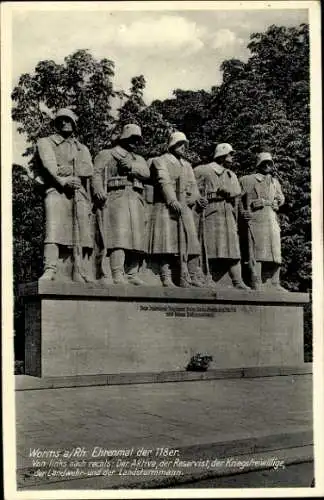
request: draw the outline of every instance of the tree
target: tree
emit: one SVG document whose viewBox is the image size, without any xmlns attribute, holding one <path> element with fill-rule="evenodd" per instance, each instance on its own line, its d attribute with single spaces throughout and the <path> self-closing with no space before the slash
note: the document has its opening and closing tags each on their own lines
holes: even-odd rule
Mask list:
<svg viewBox="0 0 324 500">
<path fill-rule="evenodd" d="M 151 103 L 151 108 L 159 112 L 167 120 L 172 124 L 174 129 L 183 131 L 186 135 L 189 141 L 189 146 L 188 157 L 194 165 L 200 163 L 206 154 L 204 154 L 206 149 L 208 155 L 210 152 L 210 145 L 208 139 L 204 133 L 203 126 L 209 114 L 208 110 L 211 98 L 209 92 L 203 90 L 195 91 L 190 91 L 177 89 L 173 91 L 174 97 L 164 101 L 156 100 Z"/>
<path fill-rule="evenodd" d="M 140 75 L 141 76 L 136 76 L 131 79 L 131 83 L 130 94 L 125 94 L 127 100 L 123 106 L 119 109 L 119 113 L 118 122 L 121 127 L 128 123 L 134 123 L 138 124 L 138 114 L 147 107 L 143 98 L 144 88 L 145 90 L 146 82 L 144 76 Z"/>
<path fill-rule="evenodd" d="M 141 127 L 143 138 L 143 142 L 139 150 L 140 154 L 147 158 L 161 154 L 166 148 L 167 140 L 169 135 L 174 129 L 173 125 L 168 121 L 164 119 L 161 113 L 152 106 L 146 106 L 143 96 L 146 84 L 145 77 L 141 75 L 132 78 L 130 91 L 124 104 L 119 110 L 118 120 L 115 131 L 115 136 L 118 137 L 123 126 L 128 123 L 135 123 Z"/>
<path fill-rule="evenodd" d="M 29 145 L 25 153 L 29 157 L 33 151 L 33 146 L 39 137 L 48 135 L 51 130 L 51 117 L 60 107 L 71 107 L 79 117 L 78 126 L 78 135 L 81 142 L 87 145 L 93 156 L 110 141 L 110 132 L 114 123 L 114 118 L 111 113 L 111 101 L 117 94 L 113 89 L 114 64 L 110 59 L 95 60 L 87 50 L 79 50 L 64 59 L 64 64 L 58 64 L 53 61 L 42 61 L 37 64 L 34 74 L 22 74 L 12 93 L 14 105 L 12 113 L 13 120 L 20 123 L 18 131 L 25 134 Z"/>
<path fill-rule="evenodd" d="M 15 346 L 16 358 L 23 359 L 24 343 L 24 314 L 23 305 L 19 297 L 18 288 L 19 284 L 37 280 L 41 273 L 43 260 L 43 244 L 45 224 L 43 200 L 42 194 L 37 187 L 33 180 L 28 176 L 24 167 L 14 164 L 12 168 L 12 202 L 13 224 L 13 264 L 14 286 L 14 316 Z"/>
</svg>

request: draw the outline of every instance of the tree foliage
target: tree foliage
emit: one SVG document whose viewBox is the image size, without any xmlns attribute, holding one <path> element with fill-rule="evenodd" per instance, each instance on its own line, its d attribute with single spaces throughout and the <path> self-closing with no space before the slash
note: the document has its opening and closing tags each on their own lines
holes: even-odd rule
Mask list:
<svg viewBox="0 0 324 500">
<path fill-rule="evenodd" d="M 43 246 L 45 223 L 43 196 L 32 179 L 26 174 L 26 170 L 21 166 L 14 164 L 12 168 L 12 203 L 13 225 L 13 265 L 14 287 L 14 317 L 15 339 L 15 351 L 18 359 L 23 359 L 24 343 L 24 322 L 23 305 L 19 296 L 18 290 L 19 284 L 37 280 L 41 274 L 43 261 Z"/>
<path fill-rule="evenodd" d="M 51 130 L 51 118 L 58 109 L 64 107 L 69 107 L 75 111 L 79 118 L 78 127 L 78 135 L 81 141 L 87 145 L 91 154 L 95 154 L 105 146 L 110 139 L 110 132 L 114 125 L 115 120 L 111 112 L 111 99 L 118 94 L 113 90 L 114 63 L 106 58 L 98 61 L 86 50 L 79 50 L 64 59 L 64 64 L 58 64 L 53 61 L 42 61 L 37 64 L 34 74 L 22 74 L 12 93 L 14 104 L 12 115 L 13 119 L 20 123 L 19 132 L 25 133 L 30 146 L 25 153 L 26 157 L 33 152 L 32 147 L 39 137 L 48 135 Z"/>
<path fill-rule="evenodd" d="M 145 76 L 142 75 L 132 78 L 130 92 L 127 101 L 119 110 L 118 122 L 115 131 L 117 137 L 123 126 L 128 123 L 135 123 L 141 127 L 143 136 L 143 142 L 139 152 L 146 158 L 161 154 L 166 148 L 167 140 L 170 133 L 174 128 L 168 121 L 163 118 L 162 114 L 151 106 L 147 106 L 143 98 L 144 90 L 146 85 Z"/>
<path fill-rule="evenodd" d="M 79 117 L 78 132 L 81 141 L 88 146 L 92 155 L 112 143 L 126 123 L 133 122 L 141 126 L 144 139 L 141 152 L 146 158 L 159 154 L 165 150 L 169 133 L 177 129 L 183 131 L 190 141 L 189 156 L 194 166 L 210 160 L 216 142 L 230 142 L 237 152 L 234 168 L 239 176 L 254 171 L 256 153 L 265 149 L 272 153 L 277 167 L 277 173 L 286 196 L 286 202 L 281 213 L 283 263 L 282 274 L 283 284 L 292 291 L 311 291 L 311 223 L 310 200 L 310 126 L 309 81 L 309 25 L 303 24 L 296 27 L 270 26 L 265 33 L 252 33 L 248 47 L 251 54 L 246 63 L 236 59 L 225 60 L 221 66 L 223 77 L 221 84 L 213 86 L 210 91 L 174 89 L 172 99 L 156 100 L 147 106 L 143 98 L 146 82 L 143 75 L 133 77 L 129 91 L 116 92 L 113 87 L 114 63 L 108 59 L 96 60 L 84 49 L 65 58 L 63 65 L 51 61 L 40 61 L 32 74 L 23 74 L 13 92 L 13 119 L 19 123 L 19 131 L 26 134 L 28 145 L 25 155 L 30 156 L 37 137 L 49 134 L 51 122 L 49 115 L 62 106 L 72 107 Z M 38 217 L 41 213 L 40 203 L 29 180 L 22 181 L 22 172 L 16 167 L 14 177 L 14 224 L 22 230 L 14 232 L 15 254 L 15 282 L 32 279 L 41 259 L 40 246 L 42 225 Z M 311 315 L 309 307 L 306 316 L 306 344 L 311 350 Z M 124 101 L 116 116 L 112 112 L 112 100 L 120 95 Z M 30 234 L 36 235 L 35 243 L 28 238 Z"/>
</svg>

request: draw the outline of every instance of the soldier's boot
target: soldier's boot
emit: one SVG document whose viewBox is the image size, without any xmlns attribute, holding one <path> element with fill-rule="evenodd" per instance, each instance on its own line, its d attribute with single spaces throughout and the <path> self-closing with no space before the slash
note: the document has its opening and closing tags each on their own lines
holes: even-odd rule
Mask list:
<svg viewBox="0 0 324 500">
<path fill-rule="evenodd" d="M 56 276 L 57 268 L 57 264 L 59 256 L 59 249 L 58 245 L 51 243 L 46 243 L 44 246 L 44 272 L 40 279 L 40 280 L 45 281 L 50 281 L 55 280 Z"/>
<path fill-rule="evenodd" d="M 81 269 L 77 268 L 77 269 L 73 271 L 73 275 L 72 278 L 74 282 L 83 283 L 95 283 L 95 281 L 83 268 Z"/>
<path fill-rule="evenodd" d="M 170 264 L 167 262 L 162 262 L 161 266 L 160 267 L 160 277 L 162 284 L 165 287 L 174 288 L 177 286 L 173 283 L 172 279 L 172 275 L 170 267 Z"/>
<path fill-rule="evenodd" d="M 129 282 L 125 279 L 124 272 L 125 252 L 121 249 L 116 249 L 111 252 L 110 257 L 110 263 L 113 283 L 116 284 L 121 284 L 125 285 Z"/>
<path fill-rule="evenodd" d="M 205 286 L 210 289 L 215 290 L 218 288 L 216 283 L 213 279 L 211 274 L 210 273 L 205 276 Z"/>
<path fill-rule="evenodd" d="M 99 281 L 99 284 L 105 287 L 109 287 L 109 286 L 114 283 L 113 282 L 107 275 L 103 275 L 98 281 Z"/>
<path fill-rule="evenodd" d="M 119 271 L 112 271 L 113 284 L 118 284 L 127 285 L 128 283 L 128 281 L 126 280 L 123 272 L 118 270 Z"/>
<path fill-rule="evenodd" d="M 287 292 L 287 290 L 283 287 L 281 286 L 280 281 L 280 265 L 277 265 L 271 280 L 271 288 L 274 288 L 279 291 Z"/>
<path fill-rule="evenodd" d="M 138 275 L 139 270 L 140 266 L 140 259 L 138 255 L 130 255 L 128 259 L 127 267 L 126 272 L 127 278 L 129 283 L 136 286 L 141 286 L 145 285 L 145 283 Z"/>
<path fill-rule="evenodd" d="M 74 260 L 74 256 L 73 254 L 72 261 L 72 281 L 74 282 L 81 283 L 85 284 L 85 280 L 83 276 L 82 263 L 82 256 L 81 256 L 78 251 L 78 255 L 76 256 L 76 260 Z"/>
<path fill-rule="evenodd" d="M 83 278 L 86 283 L 95 283 L 95 281 L 92 277 L 87 274 L 83 275 Z"/>
<path fill-rule="evenodd" d="M 84 254 L 82 260 L 82 276 L 85 282 L 88 283 L 95 283 L 95 280 L 90 270 L 92 262 L 92 250 L 88 249 L 83 250 Z"/>
<path fill-rule="evenodd" d="M 256 262 L 251 269 L 251 288 L 255 290 L 259 290 L 259 291 L 263 289 L 262 280 L 262 262 Z"/>
<path fill-rule="evenodd" d="M 99 284 L 105 287 L 110 287 L 113 283 L 110 272 L 107 271 L 106 264 L 109 260 L 109 257 L 107 260 L 107 250 L 104 248 L 96 252 L 95 251 L 94 262 L 94 266 L 95 268 L 94 273 L 97 279 L 96 280 Z M 110 271 L 110 262 L 109 264 L 109 271 Z"/>
<path fill-rule="evenodd" d="M 205 278 L 199 264 L 199 257 L 195 257 L 188 260 L 188 270 L 190 277 L 191 286 L 205 288 L 206 286 Z"/>
<path fill-rule="evenodd" d="M 82 283 L 84 284 L 86 282 L 81 273 L 79 269 L 75 269 L 77 270 L 73 270 L 72 276 L 72 280 L 73 282 Z"/>
<path fill-rule="evenodd" d="M 183 273 L 180 277 L 180 287 L 186 288 L 190 288 L 194 286 L 191 279 L 187 264 L 185 262 L 183 265 Z"/>
<path fill-rule="evenodd" d="M 237 261 L 230 267 L 229 272 L 234 288 L 241 290 L 250 290 L 250 286 L 249 288 L 244 282 L 242 278 L 241 263 L 240 261 Z"/>
</svg>

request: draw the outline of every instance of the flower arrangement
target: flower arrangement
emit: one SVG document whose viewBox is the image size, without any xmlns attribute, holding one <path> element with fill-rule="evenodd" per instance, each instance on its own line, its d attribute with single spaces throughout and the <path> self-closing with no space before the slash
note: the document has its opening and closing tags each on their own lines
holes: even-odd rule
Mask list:
<svg viewBox="0 0 324 500">
<path fill-rule="evenodd" d="M 213 357 L 212 356 L 207 354 L 208 353 L 198 353 L 191 357 L 191 358 L 186 368 L 187 371 L 207 371 L 211 362 L 213 361 Z"/>
</svg>

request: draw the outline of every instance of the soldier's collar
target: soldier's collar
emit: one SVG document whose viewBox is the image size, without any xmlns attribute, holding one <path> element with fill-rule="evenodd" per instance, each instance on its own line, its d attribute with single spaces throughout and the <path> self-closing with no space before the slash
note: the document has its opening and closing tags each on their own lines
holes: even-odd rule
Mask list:
<svg viewBox="0 0 324 500">
<path fill-rule="evenodd" d="M 174 162 L 175 163 L 179 162 L 178 161 L 178 160 L 174 154 L 169 151 L 165 153 L 165 155 L 169 160 Z"/>
<path fill-rule="evenodd" d="M 63 143 L 64 142 L 74 142 L 78 147 L 80 143 L 79 142 L 74 136 L 71 136 L 66 139 L 59 134 L 57 133 L 56 133 L 51 136 L 51 137 L 54 143 L 58 145 L 59 145 Z"/>
<path fill-rule="evenodd" d="M 65 139 L 60 135 L 56 133 L 52 135 L 51 138 L 54 143 L 58 145 L 62 143 Z"/>
<path fill-rule="evenodd" d="M 118 157 L 122 157 L 122 158 L 126 157 L 129 153 L 128 151 L 118 144 L 118 145 L 115 146 L 114 150 Z"/>
<path fill-rule="evenodd" d="M 225 168 L 221 165 L 220 165 L 215 162 L 212 163 L 213 168 L 217 175 L 221 175 L 224 172 Z"/>
<path fill-rule="evenodd" d="M 173 164 L 178 166 L 180 164 L 182 166 L 186 165 L 183 158 L 177 158 L 173 153 L 169 152 L 165 153 L 168 155 L 169 159 Z"/>
<path fill-rule="evenodd" d="M 259 182 L 263 181 L 266 177 L 265 175 L 260 173 L 256 173 L 255 176 L 255 177 Z M 270 174 L 271 180 L 273 180 L 273 178 Z"/>
</svg>

